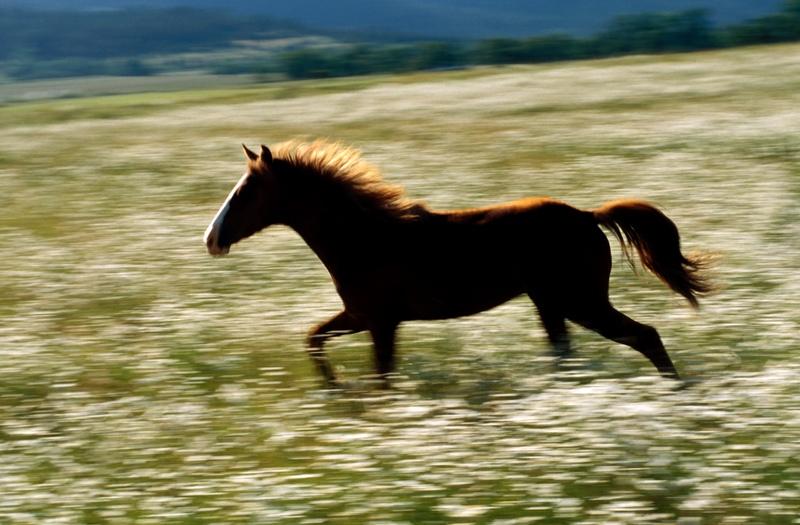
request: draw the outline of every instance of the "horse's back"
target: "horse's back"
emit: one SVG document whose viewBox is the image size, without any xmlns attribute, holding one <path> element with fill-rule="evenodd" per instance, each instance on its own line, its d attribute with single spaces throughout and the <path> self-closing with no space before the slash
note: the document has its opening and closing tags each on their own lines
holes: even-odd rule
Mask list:
<svg viewBox="0 0 800 525">
<path fill-rule="evenodd" d="M 397 294 L 403 297 L 411 318 L 440 318 L 467 315 L 494 307 L 524 293 L 533 293 L 537 290 L 562 289 L 571 295 L 570 289 L 589 279 L 607 278 L 606 266 L 610 269 L 610 255 L 607 241 L 590 214 L 556 200 L 546 199 L 525 199 L 491 207 L 441 212 L 431 211 L 415 220 L 401 237 L 392 270 Z"/>
<path fill-rule="evenodd" d="M 598 243 L 608 245 L 607 241 L 592 214 L 569 205 L 561 201 L 548 198 L 528 198 L 488 207 L 442 212 L 431 212 L 423 221 L 424 226 L 418 231 L 425 232 L 426 241 L 434 251 L 451 250 L 480 251 L 490 257 L 497 251 L 524 259 L 527 266 L 540 260 L 545 264 L 561 264 L 560 258 L 578 255 L 588 247 L 592 251 L 596 250 Z"/>
</svg>

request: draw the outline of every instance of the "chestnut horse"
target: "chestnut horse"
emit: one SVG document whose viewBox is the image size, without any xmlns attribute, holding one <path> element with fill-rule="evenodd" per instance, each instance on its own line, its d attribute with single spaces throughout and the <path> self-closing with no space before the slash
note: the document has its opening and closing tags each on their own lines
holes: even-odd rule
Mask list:
<svg viewBox="0 0 800 525">
<path fill-rule="evenodd" d="M 258 154 L 243 146 L 248 162 L 247 169 L 207 228 L 204 238 L 209 253 L 216 256 L 227 254 L 231 245 L 273 224 L 285 224 L 297 232 L 329 270 L 345 309 L 309 331 L 308 352 L 329 387 L 337 385 L 335 375 L 322 347 L 330 337 L 367 330 L 372 337 L 376 372 L 385 384 L 395 365 L 395 332 L 402 321 L 452 318 L 482 312 L 525 293 L 534 302 L 548 337 L 559 358 L 570 355 L 566 319 L 634 349 L 646 356 L 663 376 L 678 378 L 677 372 L 655 328 L 637 322 L 615 309 L 609 301 L 608 286 L 612 260 L 608 240 L 598 226 L 607 227 L 620 241 L 629 260 L 631 247 L 637 251 L 644 266 L 696 307 L 697 297 L 711 289 L 701 274 L 703 259 L 682 255 L 678 230 L 672 221 L 652 205 L 640 200 L 618 200 L 586 212 L 550 198 L 529 198 L 489 207 L 451 211 L 435 211 L 405 198 L 402 189 L 383 182 L 377 169 L 363 160 L 357 150 L 317 140 L 311 143 L 287 142 L 270 149 L 262 145 Z"/>
</svg>

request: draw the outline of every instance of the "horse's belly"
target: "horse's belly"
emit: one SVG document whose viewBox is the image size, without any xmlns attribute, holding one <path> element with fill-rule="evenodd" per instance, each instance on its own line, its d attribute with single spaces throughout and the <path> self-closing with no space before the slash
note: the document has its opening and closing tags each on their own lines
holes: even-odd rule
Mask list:
<svg viewBox="0 0 800 525">
<path fill-rule="evenodd" d="M 494 308 L 516 297 L 525 291 L 523 283 L 510 272 L 506 274 L 480 271 L 468 273 L 452 271 L 447 273 L 424 277 L 408 283 L 402 290 L 406 306 L 406 316 L 410 319 L 439 319 L 466 316 Z"/>
</svg>

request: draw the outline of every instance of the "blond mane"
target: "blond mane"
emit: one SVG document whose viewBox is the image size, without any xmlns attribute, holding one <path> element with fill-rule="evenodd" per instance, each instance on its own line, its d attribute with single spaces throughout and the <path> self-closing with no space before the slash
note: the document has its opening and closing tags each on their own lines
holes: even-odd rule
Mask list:
<svg viewBox="0 0 800 525">
<path fill-rule="evenodd" d="M 290 168 L 300 170 L 338 183 L 347 191 L 351 192 L 355 200 L 365 209 L 382 211 L 399 218 L 409 218 L 417 215 L 424 208 L 421 204 L 408 199 L 401 187 L 385 182 L 377 168 L 363 159 L 359 150 L 341 144 L 318 140 L 307 142 L 292 140 L 275 145 L 271 148 L 273 159 L 285 162 Z"/>
</svg>

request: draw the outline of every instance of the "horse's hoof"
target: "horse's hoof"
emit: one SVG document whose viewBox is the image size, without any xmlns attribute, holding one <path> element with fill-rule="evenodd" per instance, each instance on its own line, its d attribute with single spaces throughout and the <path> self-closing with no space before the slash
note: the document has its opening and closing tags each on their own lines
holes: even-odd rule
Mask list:
<svg viewBox="0 0 800 525">
<path fill-rule="evenodd" d="M 323 390 L 332 391 L 342 391 L 345 387 L 344 383 L 334 378 L 335 379 L 324 379 L 322 385 L 321 385 Z"/>
<path fill-rule="evenodd" d="M 686 390 L 693 387 L 701 382 L 701 380 L 695 377 L 688 378 L 684 378 L 678 379 L 674 390 L 679 391 Z"/>
</svg>

